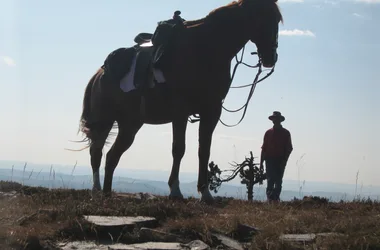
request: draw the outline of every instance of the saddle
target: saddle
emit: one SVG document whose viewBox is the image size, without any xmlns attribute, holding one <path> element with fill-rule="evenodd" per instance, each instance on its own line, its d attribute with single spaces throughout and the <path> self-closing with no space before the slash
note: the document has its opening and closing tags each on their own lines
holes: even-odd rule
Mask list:
<svg viewBox="0 0 380 250">
<path fill-rule="evenodd" d="M 178 18 L 180 13 L 181 12 L 176 11 L 173 18 L 165 21 L 158 22 L 158 26 L 153 34 L 144 32 L 137 34 L 134 39 L 135 45 L 131 47 L 117 49 L 110 53 L 105 60 L 103 66 L 105 76 L 111 78 L 112 81 L 119 82 L 130 71 L 135 58 L 135 63 L 134 84 L 137 89 L 145 88 L 148 83 L 153 83 L 153 69 L 158 70 L 162 70 L 163 65 L 167 66 L 170 60 L 169 60 L 171 53 L 170 47 L 174 43 L 176 35 L 178 35 L 180 28 L 185 26 L 183 24 L 183 19 Z"/>
</svg>

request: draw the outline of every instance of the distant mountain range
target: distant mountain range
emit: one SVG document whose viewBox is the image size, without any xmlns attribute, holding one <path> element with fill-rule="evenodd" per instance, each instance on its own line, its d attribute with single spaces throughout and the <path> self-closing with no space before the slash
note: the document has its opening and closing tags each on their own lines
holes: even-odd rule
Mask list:
<svg viewBox="0 0 380 250">
<path fill-rule="evenodd" d="M 15 181 L 30 186 L 38 186 L 52 188 L 92 189 L 92 172 L 90 167 L 77 166 L 74 170 L 72 166 L 33 164 L 27 164 L 24 172 L 24 162 L 0 161 L 0 180 L 7 181 Z M 284 180 L 281 200 L 290 200 L 295 198 L 301 198 L 305 195 L 310 195 L 324 197 L 328 198 L 333 201 L 341 201 L 339 200 L 351 201 L 355 196 L 355 188 L 356 194 L 363 198 L 370 198 L 374 200 L 380 200 L 380 187 L 371 186 L 367 187 L 357 187 L 351 184 L 342 184 L 318 182 L 306 182 L 304 185 L 298 181 L 290 180 Z M 113 189 L 118 192 L 127 192 L 131 193 L 146 192 L 158 195 L 168 195 L 169 191 L 167 180 L 170 173 L 166 171 L 144 170 L 128 169 L 118 167 L 115 172 L 113 183 Z M 227 184 L 223 184 L 215 195 L 232 197 L 240 199 L 247 199 L 246 190 L 245 186 L 239 183 L 238 178 Z M 181 172 L 180 177 L 181 184 L 180 185 L 182 193 L 186 197 L 192 196 L 199 197 L 196 187 L 197 173 L 191 173 Z M 256 186 L 254 190 L 254 199 L 259 200 L 266 200 L 265 190 L 266 184 L 264 181 L 264 185 Z M 103 180 L 103 176 L 101 176 L 101 183 Z"/>
</svg>

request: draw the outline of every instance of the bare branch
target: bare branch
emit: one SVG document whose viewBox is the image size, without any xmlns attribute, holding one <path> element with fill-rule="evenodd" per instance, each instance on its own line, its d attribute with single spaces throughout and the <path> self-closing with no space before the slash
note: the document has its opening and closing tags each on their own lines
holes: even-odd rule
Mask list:
<svg viewBox="0 0 380 250">
<path fill-rule="evenodd" d="M 245 157 L 245 160 L 240 164 L 234 162 L 234 164 L 228 163 L 235 168 L 232 169 L 221 171 L 218 166 L 211 162 L 209 165 L 209 186 L 210 190 L 216 193 L 220 187 L 222 183 L 232 181 L 239 173 L 239 177 L 243 180 L 241 180 L 241 184 L 245 184 L 247 188 L 248 200 L 253 200 L 253 186 L 258 183 L 263 185 L 263 182 L 266 178 L 266 176 L 263 169 L 259 168 L 259 164 L 254 162 L 255 156 L 254 158 L 251 150 L 250 154 L 250 158 Z M 231 173 L 227 177 L 222 179 L 219 175 L 226 172 Z"/>
</svg>

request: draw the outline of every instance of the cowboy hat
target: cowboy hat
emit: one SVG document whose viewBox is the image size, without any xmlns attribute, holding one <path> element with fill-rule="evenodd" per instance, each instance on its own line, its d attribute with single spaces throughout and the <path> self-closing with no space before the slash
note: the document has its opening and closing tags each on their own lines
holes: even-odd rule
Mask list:
<svg viewBox="0 0 380 250">
<path fill-rule="evenodd" d="M 273 118 L 280 118 L 282 123 L 284 120 L 285 122 L 285 117 L 281 114 L 282 113 L 278 111 L 274 111 L 272 115 L 268 117 L 269 120 L 273 120 Z"/>
</svg>

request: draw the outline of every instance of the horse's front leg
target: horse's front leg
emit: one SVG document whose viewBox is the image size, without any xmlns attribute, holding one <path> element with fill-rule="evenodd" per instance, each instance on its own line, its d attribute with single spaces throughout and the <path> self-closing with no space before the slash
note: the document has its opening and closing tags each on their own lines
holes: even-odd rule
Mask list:
<svg viewBox="0 0 380 250">
<path fill-rule="evenodd" d="M 172 199 L 183 199 L 183 196 L 180 190 L 179 183 L 179 173 L 181 161 L 185 153 L 186 144 L 185 146 L 186 134 L 187 122 L 187 118 L 186 116 L 182 118 L 174 120 L 172 123 L 173 136 L 172 149 L 172 153 L 173 161 L 171 173 L 168 183 L 170 189 L 170 193 L 169 198 Z"/>
<path fill-rule="evenodd" d="M 208 185 L 208 164 L 210 156 L 210 152 L 212 140 L 213 133 L 216 126 L 219 120 L 221 113 L 221 106 L 214 107 L 208 106 L 207 111 L 203 111 L 200 115 L 199 134 L 199 146 L 198 153 L 199 161 L 198 184 L 198 190 L 201 194 L 201 201 L 209 204 L 213 203 L 213 198 L 209 190 Z"/>
</svg>

